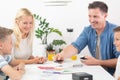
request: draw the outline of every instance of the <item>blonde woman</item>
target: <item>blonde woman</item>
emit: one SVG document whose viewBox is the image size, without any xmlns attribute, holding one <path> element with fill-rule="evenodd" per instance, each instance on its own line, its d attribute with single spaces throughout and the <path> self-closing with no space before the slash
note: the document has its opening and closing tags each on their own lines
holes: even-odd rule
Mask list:
<svg viewBox="0 0 120 80">
<path fill-rule="evenodd" d="M 42 57 L 38 58 L 40 57 L 34 57 L 32 54 L 32 46 L 33 40 L 34 24 L 34 18 L 32 14 L 29 10 L 25 8 L 21 8 L 18 12 L 15 19 L 15 24 L 13 30 L 14 32 L 12 36 L 13 40 L 13 45 L 14 45 L 13 49 L 13 53 L 12 53 L 14 58 L 17 59 L 22 59 L 26 61 L 24 62 L 28 64 L 31 63 L 43 63 L 47 60 L 46 59 Z"/>
</svg>

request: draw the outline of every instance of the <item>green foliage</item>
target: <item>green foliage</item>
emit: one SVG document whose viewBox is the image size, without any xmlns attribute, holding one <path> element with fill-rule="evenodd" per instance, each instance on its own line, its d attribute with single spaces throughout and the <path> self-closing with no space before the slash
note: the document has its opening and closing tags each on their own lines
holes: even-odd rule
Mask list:
<svg viewBox="0 0 120 80">
<path fill-rule="evenodd" d="M 53 46 L 54 45 L 51 44 L 47 45 L 47 51 L 54 51 Z"/>
<path fill-rule="evenodd" d="M 56 46 L 60 46 L 64 44 L 65 44 L 67 43 L 63 40 L 53 40 L 52 44 Z"/>
<path fill-rule="evenodd" d="M 59 48 L 59 52 L 60 52 L 64 49 Z"/>
<path fill-rule="evenodd" d="M 35 35 L 38 39 L 39 37 L 42 42 L 42 44 L 47 44 L 47 38 L 49 34 L 54 32 L 55 33 L 56 33 L 61 36 L 62 36 L 61 30 L 60 32 L 59 30 L 49 26 L 49 23 L 45 20 L 47 19 L 43 18 L 36 14 L 34 14 L 34 18 L 39 21 L 38 27 L 39 26 L 37 29 L 38 30 L 35 30 L 36 35 L 35 33 Z"/>
<path fill-rule="evenodd" d="M 52 45 L 54 45 L 58 47 L 58 49 L 59 47 L 58 52 L 60 52 L 64 49 L 61 48 L 61 44 L 62 45 L 67 43 L 65 41 L 61 39 L 62 40 L 53 40 Z"/>
</svg>

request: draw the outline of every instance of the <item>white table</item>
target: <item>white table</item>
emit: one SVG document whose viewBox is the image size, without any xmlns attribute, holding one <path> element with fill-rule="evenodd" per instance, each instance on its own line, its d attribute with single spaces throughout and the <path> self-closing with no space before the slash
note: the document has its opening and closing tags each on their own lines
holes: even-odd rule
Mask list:
<svg viewBox="0 0 120 80">
<path fill-rule="evenodd" d="M 52 74 L 48 73 L 50 74 L 46 73 L 43 73 L 41 69 L 37 68 L 40 66 L 56 66 L 60 65 L 60 64 L 48 61 L 49 62 L 47 62 L 43 64 L 36 64 L 26 65 L 25 67 L 26 71 L 22 78 L 22 80 L 72 80 L 72 74 Z M 88 66 L 84 65 L 83 67 L 79 67 L 79 70 L 77 66 L 76 72 L 86 72 L 93 75 L 93 80 L 114 80 L 116 79 L 112 76 L 100 66 Z M 69 66 L 73 64 L 78 63 L 78 61 L 68 61 L 70 60 L 66 61 L 61 65 Z M 73 70 L 76 68 L 72 69 Z"/>
</svg>

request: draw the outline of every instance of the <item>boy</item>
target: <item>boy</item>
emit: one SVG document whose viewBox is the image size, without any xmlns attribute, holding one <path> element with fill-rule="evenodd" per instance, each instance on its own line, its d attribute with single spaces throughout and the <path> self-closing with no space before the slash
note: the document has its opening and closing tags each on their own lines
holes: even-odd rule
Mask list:
<svg viewBox="0 0 120 80">
<path fill-rule="evenodd" d="M 118 26 L 118 27 L 114 29 L 114 45 L 115 45 L 118 52 L 120 52 L 120 26 Z M 117 64 L 115 74 L 115 78 L 118 80 L 120 80 L 120 55 L 117 62 Z"/>
<path fill-rule="evenodd" d="M 20 80 L 22 76 L 22 75 L 24 72 L 24 64 L 19 64 L 20 62 L 14 59 L 13 60 L 11 56 L 10 55 L 10 54 L 12 50 L 12 39 L 11 34 L 14 32 L 10 29 L 4 28 L 5 27 L 0 27 L 0 75 L 4 75 L 9 76 L 11 80 Z M 17 67 L 13 68 L 13 66 L 15 66 Z M 19 65 L 17 66 L 15 65 Z"/>
</svg>

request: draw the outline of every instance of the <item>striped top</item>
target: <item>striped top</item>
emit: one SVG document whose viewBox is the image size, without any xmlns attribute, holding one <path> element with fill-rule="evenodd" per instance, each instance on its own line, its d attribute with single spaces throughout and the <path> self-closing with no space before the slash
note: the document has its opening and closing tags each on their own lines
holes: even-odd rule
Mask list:
<svg viewBox="0 0 120 80">
<path fill-rule="evenodd" d="M 6 55 L 4 56 L 0 55 L 0 69 L 3 67 L 3 66 L 7 65 L 11 62 L 12 58 L 10 55 Z M 0 75 L 4 75 L 4 73 L 0 70 L 0 74 Z"/>
</svg>

